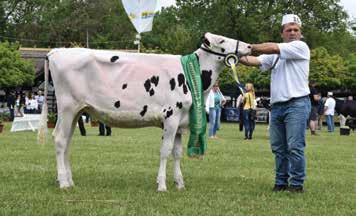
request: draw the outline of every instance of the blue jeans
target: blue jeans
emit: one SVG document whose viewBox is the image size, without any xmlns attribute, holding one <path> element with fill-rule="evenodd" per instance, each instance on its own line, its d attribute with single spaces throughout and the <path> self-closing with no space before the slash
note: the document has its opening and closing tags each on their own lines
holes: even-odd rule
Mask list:
<svg viewBox="0 0 356 216">
<path fill-rule="evenodd" d="M 249 110 L 243 110 L 243 122 L 245 133 L 245 138 L 252 138 L 252 135 L 255 128 L 255 122 L 254 120 L 250 120 L 249 117 Z"/>
<path fill-rule="evenodd" d="M 220 122 L 221 116 L 221 111 L 222 111 L 221 107 L 215 108 L 217 109 L 216 113 L 217 111 L 216 115 L 218 116 L 216 116 L 217 124 L 217 130 L 221 129 L 220 128 L 220 126 L 221 120 Z"/>
<path fill-rule="evenodd" d="M 334 121 L 333 117 L 335 116 L 332 115 L 326 115 L 326 121 L 328 129 L 328 132 L 334 132 Z"/>
<path fill-rule="evenodd" d="M 215 136 L 216 134 L 217 128 L 218 130 L 219 118 L 218 120 L 219 115 L 218 113 L 220 108 L 209 108 L 209 137 Z"/>
<path fill-rule="evenodd" d="M 276 173 L 275 180 L 275 185 L 285 185 L 302 186 L 306 177 L 304 149 L 306 144 L 305 141 L 305 134 L 308 120 L 311 108 L 310 100 L 308 96 L 295 99 L 285 102 L 272 104 L 270 128 L 270 139 L 272 152 L 275 156 L 275 169 Z"/>
</svg>

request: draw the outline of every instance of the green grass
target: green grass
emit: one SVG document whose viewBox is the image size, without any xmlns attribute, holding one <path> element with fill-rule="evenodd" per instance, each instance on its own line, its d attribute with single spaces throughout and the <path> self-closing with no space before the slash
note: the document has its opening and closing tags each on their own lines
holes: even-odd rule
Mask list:
<svg viewBox="0 0 356 216">
<path fill-rule="evenodd" d="M 274 160 L 270 149 L 266 125 L 257 125 L 255 139 L 251 141 L 244 141 L 242 132 L 238 132 L 238 124 L 223 124 L 218 134 L 220 138 L 216 140 L 209 140 L 207 154 L 203 160 L 190 159 L 185 155 L 182 161 L 182 170 L 186 186 L 185 191 L 177 191 L 173 183 L 173 168 L 171 159 L 167 168 L 167 186 L 169 191 L 165 193 L 157 193 L 155 181 L 158 169 L 161 134 L 160 129 L 153 128 L 135 129 L 113 129 L 113 137 L 98 137 L 98 128 L 87 127 L 87 137 L 81 137 L 77 128 L 71 146 L 71 158 L 73 177 L 76 186 L 69 190 L 60 190 L 55 182 L 56 176 L 55 154 L 53 142 L 41 146 L 36 143 L 36 134 L 32 132 L 9 133 L 10 124 L 6 124 L 6 132 L 0 134 L 0 215 L 356 215 L 356 131 L 349 136 L 341 136 L 336 132 L 332 134 L 322 131 L 320 136 L 312 137 L 308 135 L 306 152 L 307 158 L 307 179 L 305 185 L 306 190 L 305 194 L 271 193 L 274 177 Z M 184 151 L 187 143 L 187 136 L 184 136 Z"/>
</svg>

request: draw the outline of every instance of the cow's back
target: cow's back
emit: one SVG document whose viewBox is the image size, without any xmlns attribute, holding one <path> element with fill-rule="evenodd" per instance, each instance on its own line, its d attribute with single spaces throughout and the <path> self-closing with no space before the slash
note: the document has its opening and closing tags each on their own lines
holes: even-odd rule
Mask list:
<svg viewBox="0 0 356 216">
<path fill-rule="evenodd" d="M 190 93 L 184 89 L 185 82 L 182 78 L 183 72 L 180 61 L 180 56 L 170 55 L 145 54 L 129 53 L 110 51 L 94 50 L 79 48 L 71 49 L 55 49 L 49 53 L 49 59 L 50 69 L 54 83 L 58 105 L 58 110 L 63 111 L 68 107 L 75 107 L 76 111 L 85 109 L 89 112 L 103 121 L 115 126 L 131 127 L 155 125 L 160 126 L 162 121 L 176 112 L 183 112 L 189 110 L 191 99 Z"/>
</svg>

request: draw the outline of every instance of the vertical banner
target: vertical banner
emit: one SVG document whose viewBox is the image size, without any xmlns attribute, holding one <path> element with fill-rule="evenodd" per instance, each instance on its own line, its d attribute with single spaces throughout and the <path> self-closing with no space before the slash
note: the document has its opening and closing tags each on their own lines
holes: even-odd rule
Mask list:
<svg viewBox="0 0 356 216">
<path fill-rule="evenodd" d="M 152 27 L 153 19 L 155 15 L 155 11 L 157 3 L 157 0 L 122 0 L 122 3 L 124 7 L 126 12 L 138 33 L 147 32 L 152 30 Z"/>
</svg>

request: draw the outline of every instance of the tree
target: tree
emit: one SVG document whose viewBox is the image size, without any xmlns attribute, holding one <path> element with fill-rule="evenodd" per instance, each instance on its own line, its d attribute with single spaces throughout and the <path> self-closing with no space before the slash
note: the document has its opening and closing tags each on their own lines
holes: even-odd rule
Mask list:
<svg viewBox="0 0 356 216">
<path fill-rule="evenodd" d="M 322 89 L 326 90 L 330 90 L 338 88 L 345 88 L 345 80 L 350 79 L 347 75 L 348 71 L 344 60 L 338 55 L 330 55 L 327 50 L 323 47 L 319 47 L 311 51 L 311 55 L 310 72 L 309 79 L 315 81 Z"/>
<path fill-rule="evenodd" d="M 33 83 L 35 75 L 34 67 L 32 63 L 22 59 L 18 50 L 18 44 L 11 44 L 6 42 L 4 43 L 0 43 L 0 89 L 4 89 L 9 88 L 26 85 L 30 87 Z"/>
<path fill-rule="evenodd" d="M 348 69 L 348 73 L 346 76 L 346 80 L 345 78 L 344 82 L 349 89 L 355 93 L 356 93 L 356 53 L 353 53 L 349 55 L 346 61 L 346 65 Z"/>
</svg>

